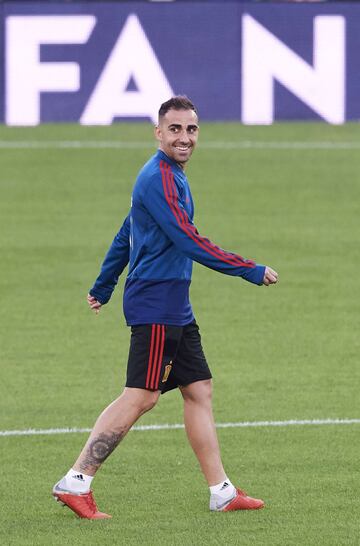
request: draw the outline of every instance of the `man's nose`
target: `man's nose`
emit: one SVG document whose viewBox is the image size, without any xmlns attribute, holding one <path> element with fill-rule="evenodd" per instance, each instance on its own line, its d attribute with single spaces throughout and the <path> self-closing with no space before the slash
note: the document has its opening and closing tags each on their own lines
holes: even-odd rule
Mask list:
<svg viewBox="0 0 360 546">
<path fill-rule="evenodd" d="M 189 143 L 190 141 L 189 136 L 186 129 L 183 129 L 180 134 L 179 139 L 184 143 Z"/>
</svg>

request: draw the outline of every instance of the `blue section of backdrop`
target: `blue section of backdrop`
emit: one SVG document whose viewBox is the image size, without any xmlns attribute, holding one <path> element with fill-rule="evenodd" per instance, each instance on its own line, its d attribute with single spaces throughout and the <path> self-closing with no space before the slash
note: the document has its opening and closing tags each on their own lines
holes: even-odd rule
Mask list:
<svg viewBox="0 0 360 546">
<path fill-rule="evenodd" d="M 203 3 L 195 2 L 160 4 L 147 4 L 143 2 L 58 4 L 54 3 L 10 3 L 0 5 L 0 56 L 1 60 L 0 121 L 4 121 L 4 68 L 5 56 L 3 40 L 3 20 L 8 15 L 38 15 L 91 14 L 96 16 L 97 23 L 87 43 L 83 45 L 41 45 L 41 61 L 74 61 L 79 63 L 81 70 L 81 87 L 78 93 L 43 93 L 41 97 L 41 121 L 77 121 L 82 113 L 96 82 L 129 14 L 136 13 L 171 86 L 176 93 L 186 93 L 199 107 L 201 118 L 211 120 L 241 120 L 241 18 L 246 13 L 251 15 L 306 61 L 312 65 L 313 47 L 313 18 L 317 15 L 343 15 L 346 19 L 346 113 L 347 119 L 360 119 L 360 32 L 360 6 L 351 3 L 299 5 L 281 4 L 261 5 L 232 2 Z M 315 113 L 281 85 L 275 84 L 276 119 L 320 119 Z"/>
</svg>

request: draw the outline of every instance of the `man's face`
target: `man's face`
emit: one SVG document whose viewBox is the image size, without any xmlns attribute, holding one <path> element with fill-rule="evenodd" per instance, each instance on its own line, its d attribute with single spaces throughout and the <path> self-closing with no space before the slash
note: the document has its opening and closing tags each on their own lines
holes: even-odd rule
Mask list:
<svg viewBox="0 0 360 546">
<path fill-rule="evenodd" d="M 155 135 L 159 143 L 159 148 L 169 157 L 177 162 L 183 167 L 189 159 L 197 142 L 199 129 L 198 124 L 198 119 L 196 113 L 192 110 L 180 110 L 170 109 L 160 120 L 158 125 L 155 129 Z"/>
</svg>

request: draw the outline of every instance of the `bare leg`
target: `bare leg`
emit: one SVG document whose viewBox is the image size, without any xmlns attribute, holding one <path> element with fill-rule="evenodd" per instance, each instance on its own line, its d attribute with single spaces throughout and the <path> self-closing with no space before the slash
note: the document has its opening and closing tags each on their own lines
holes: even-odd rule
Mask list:
<svg viewBox="0 0 360 546">
<path fill-rule="evenodd" d="M 122 394 L 105 409 L 98 418 L 88 440 L 73 467 L 75 470 L 93 477 L 101 465 L 117 446 L 140 416 L 154 407 L 160 395 L 160 391 L 148 391 L 144 389 L 130 388 L 125 388 Z"/>
<path fill-rule="evenodd" d="M 222 464 L 214 420 L 212 410 L 212 384 L 211 380 L 197 381 L 185 387 L 180 387 L 181 392 L 184 399 L 184 419 L 186 432 L 192 448 L 199 462 L 209 486 L 216 485 L 226 478 L 226 475 Z"/>
</svg>

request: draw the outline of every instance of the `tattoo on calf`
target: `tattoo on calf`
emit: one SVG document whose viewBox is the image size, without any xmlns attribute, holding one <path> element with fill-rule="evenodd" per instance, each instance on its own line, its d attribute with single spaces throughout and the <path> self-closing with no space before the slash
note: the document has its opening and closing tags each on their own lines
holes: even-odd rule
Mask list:
<svg viewBox="0 0 360 546">
<path fill-rule="evenodd" d="M 101 433 L 92 440 L 88 447 L 84 458 L 81 462 L 80 469 L 83 473 L 90 466 L 98 468 L 114 450 L 118 446 L 128 430 L 124 429 L 119 432 Z"/>
</svg>

